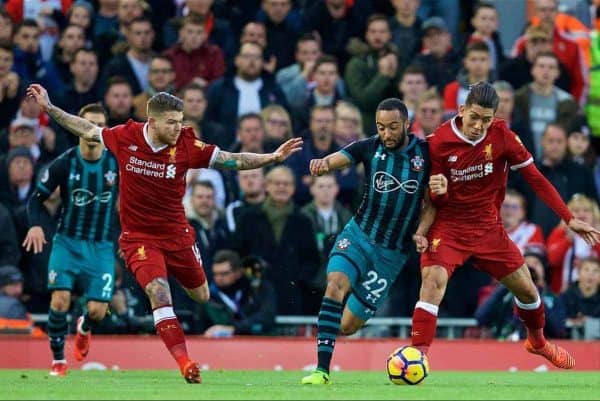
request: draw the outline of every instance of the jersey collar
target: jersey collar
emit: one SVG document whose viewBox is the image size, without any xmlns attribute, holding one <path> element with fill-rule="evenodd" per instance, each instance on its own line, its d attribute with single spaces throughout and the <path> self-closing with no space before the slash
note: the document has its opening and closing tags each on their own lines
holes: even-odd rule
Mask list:
<svg viewBox="0 0 600 401">
<path fill-rule="evenodd" d="M 475 146 L 486 138 L 487 134 L 487 132 L 480 138 L 474 141 L 471 140 L 467 138 L 457 126 L 456 124 L 456 120 L 459 116 L 457 115 L 451 119 L 451 126 L 452 130 L 457 137 L 463 141 L 472 145 L 473 146 Z"/>
</svg>

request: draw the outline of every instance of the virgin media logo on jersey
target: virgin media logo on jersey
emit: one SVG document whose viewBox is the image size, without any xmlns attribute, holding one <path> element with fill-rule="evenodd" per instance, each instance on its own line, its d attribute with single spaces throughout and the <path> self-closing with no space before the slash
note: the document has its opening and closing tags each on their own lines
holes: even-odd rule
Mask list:
<svg viewBox="0 0 600 401">
<path fill-rule="evenodd" d="M 172 164 L 158 163 L 157 162 L 140 159 L 131 155 L 125 167 L 126 171 L 150 177 L 174 179 L 176 175 L 176 166 Z"/>
<path fill-rule="evenodd" d="M 400 189 L 410 194 L 414 194 L 418 189 L 418 181 L 414 180 L 409 180 L 401 182 L 393 176 L 385 172 L 378 171 L 373 177 L 373 187 L 376 191 L 381 193 L 392 192 Z"/>
<path fill-rule="evenodd" d="M 72 201 L 75 206 L 82 207 L 87 205 L 93 202 L 98 201 L 101 203 L 109 203 L 112 197 L 112 193 L 107 191 L 97 195 L 90 191 L 86 189 L 76 189 L 72 191 L 71 196 Z"/>
<path fill-rule="evenodd" d="M 470 181 L 482 178 L 488 175 L 493 173 L 493 162 L 487 162 L 489 163 L 475 165 L 462 169 L 450 169 L 450 178 L 452 182 L 459 182 Z"/>
</svg>

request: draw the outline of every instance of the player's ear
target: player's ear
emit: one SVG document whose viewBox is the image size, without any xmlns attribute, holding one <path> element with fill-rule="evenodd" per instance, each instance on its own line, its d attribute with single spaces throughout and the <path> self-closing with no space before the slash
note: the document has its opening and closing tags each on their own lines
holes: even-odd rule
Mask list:
<svg viewBox="0 0 600 401">
<path fill-rule="evenodd" d="M 465 105 L 463 104 L 459 106 L 458 113 L 459 116 L 462 117 L 464 116 L 465 109 Z"/>
</svg>

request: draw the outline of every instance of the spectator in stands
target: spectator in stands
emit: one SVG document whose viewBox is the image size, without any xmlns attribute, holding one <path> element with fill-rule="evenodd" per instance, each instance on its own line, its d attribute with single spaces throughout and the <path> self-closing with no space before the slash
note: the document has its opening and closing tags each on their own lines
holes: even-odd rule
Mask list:
<svg viewBox="0 0 600 401">
<path fill-rule="evenodd" d="M 7 43 L 0 43 L 0 127 L 6 127 L 19 108 L 20 101 L 24 94 L 24 85 L 20 76 L 12 70 L 14 62 L 14 56 L 12 47 Z"/>
<path fill-rule="evenodd" d="M 295 59 L 295 63 L 279 70 L 276 75 L 276 81 L 285 95 L 287 100 L 291 107 L 301 107 L 304 103 L 309 85 L 313 80 L 313 74 L 316 61 L 322 54 L 320 43 L 315 35 L 308 33 L 300 37 L 296 44 Z"/>
<path fill-rule="evenodd" d="M 310 192 L 312 197 L 312 201 L 301 208 L 301 212 L 305 214 L 311 221 L 315 232 L 317 245 L 321 258 L 321 263 L 318 271 L 308 285 L 319 295 L 307 300 L 306 301 L 308 310 L 319 310 L 321 297 L 325 290 L 327 284 L 326 273 L 327 258 L 337 236 L 343 229 L 352 216 L 352 214 L 349 210 L 336 200 L 340 189 L 334 174 L 325 175 L 314 177 L 310 186 Z"/>
<path fill-rule="evenodd" d="M 12 41 L 14 48 L 13 52 L 14 58 L 13 70 L 18 74 L 22 81 L 26 84 L 37 82 L 45 86 L 50 93 L 56 93 L 60 87 L 60 83 L 58 74 L 54 67 L 49 63 L 43 60 L 40 48 L 40 35 L 41 31 L 36 21 L 31 19 L 25 19 L 16 27 Z"/>
<path fill-rule="evenodd" d="M 527 124 L 532 134 L 534 146 L 533 156 L 539 159 L 542 155 L 542 136 L 547 125 L 554 122 L 568 127 L 577 113 L 577 105 L 570 94 L 555 86 L 559 71 L 559 62 L 556 56 L 550 52 L 537 54 L 532 65 L 533 82 L 517 90 L 515 94 L 515 105 L 513 114 L 515 118 Z"/>
<path fill-rule="evenodd" d="M 2 8 L 0 11 L 0 43 L 7 44 L 11 43 L 15 26 L 13 21 L 9 14 Z"/>
<path fill-rule="evenodd" d="M 253 112 L 257 113 L 268 104 L 275 103 L 287 107 L 287 102 L 283 93 L 272 77 L 262 73 L 263 62 L 262 55 L 263 50 L 259 45 L 252 43 L 244 43 L 235 59 L 236 73 L 229 73 L 212 83 L 208 91 L 208 107 L 206 113 L 206 118 L 224 125 L 232 133 L 235 129 L 235 123 L 240 115 Z"/>
<path fill-rule="evenodd" d="M 422 93 L 417 102 L 416 107 L 415 115 L 411 125 L 410 131 L 419 137 L 424 139 L 427 135 L 431 134 L 443 121 L 443 100 L 434 87 L 433 87 Z"/>
<path fill-rule="evenodd" d="M 196 14 L 189 14 L 181 20 L 182 25 L 179 30 L 179 42 L 162 53 L 173 61 L 172 62 L 175 67 L 175 85 L 178 90 L 184 86 L 192 82 L 197 84 L 204 88 L 224 74 L 225 70 L 225 62 L 223 52 L 218 46 L 210 43 L 207 39 L 208 35 L 206 31 L 206 22 L 203 17 Z"/>
<path fill-rule="evenodd" d="M 589 318 L 600 318 L 600 262 L 597 258 L 592 257 L 581 260 L 579 267 L 579 277 L 577 281 L 569 285 L 568 289 L 560 296 L 566 307 L 567 322 L 574 327 L 581 327 L 585 324 L 585 320 Z"/>
<path fill-rule="evenodd" d="M 36 139 L 36 127 L 32 121 L 23 117 L 19 117 L 12 121 L 5 137 L 2 134 L 2 144 L 1 149 L 5 154 L 17 147 L 24 147 L 28 149 L 34 163 L 42 156 L 42 151 Z M 47 161 L 47 157 L 43 157 L 43 161 Z M 5 170 L 0 166 L 0 172 Z M 6 139 L 7 143 L 3 143 Z"/>
<path fill-rule="evenodd" d="M 456 80 L 449 83 L 445 86 L 443 94 L 444 100 L 444 114 L 447 119 L 457 114 L 459 106 L 464 104 L 471 85 L 481 81 L 489 82 L 491 78 L 490 74 L 492 66 L 488 45 L 482 41 L 477 41 L 467 46 L 463 63 L 465 68 L 459 72 Z"/>
<path fill-rule="evenodd" d="M 197 137 L 205 142 L 216 145 L 223 149 L 229 149 L 235 140 L 234 134 L 229 134 L 223 125 L 210 121 L 205 118 L 205 112 L 207 107 L 207 103 L 205 91 L 199 84 L 191 83 L 182 88 L 180 92 L 180 96 L 184 102 L 184 119 L 188 121 L 193 121 L 198 127 L 196 134 Z"/>
<path fill-rule="evenodd" d="M 16 239 L 18 239 L 13 221 L 12 215 L 7 207 L 0 203 L 0 226 L 2 229 L 0 232 L 0 265 L 8 265 L 6 264 L 17 266 L 21 258 L 20 246 Z"/>
<path fill-rule="evenodd" d="M 177 33 L 181 27 L 182 21 L 187 15 L 196 14 L 205 20 L 205 32 L 208 38 L 208 42 L 219 47 L 223 51 L 225 58 L 230 59 L 234 57 L 237 48 L 234 34 L 229 20 L 221 18 L 213 13 L 211 9 L 215 0 L 196 0 L 192 1 L 188 0 L 185 3 L 184 16 L 171 18 L 164 26 L 162 38 L 164 47 L 168 48 L 174 45 L 177 40 Z"/>
<path fill-rule="evenodd" d="M 392 38 L 392 42 L 397 46 L 400 60 L 413 60 L 420 51 L 422 46 L 422 39 L 423 35 L 421 18 L 416 14 L 419 6 L 419 0 L 392 0 L 391 2 L 394 9 L 394 15 L 390 17 L 389 21 Z"/>
<path fill-rule="evenodd" d="M 586 118 L 582 115 L 578 115 L 574 120 L 568 130 L 568 154 L 573 161 L 582 165 L 586 166 L 591 169 L 594 169 L 595 157 L 591 144 L 590 135 L 590 129 L 588 126 Z"/>
<path fill-rule="evenodd" d="M 468 38 L 466 42 L 467 46 L 475 42 L 482 42 L 486 44 L 488 48 L 490 57 L 491 65 L 490 78 L 495 79 L 499 74 L 500 66 L 504 64 L 506 58 L 502 44 L 498 32 L 498 13 L 493 2 L 486 1 L 480 1 L 475 6 L 470 22 L 473 28 L 473 32 Z"/>
<path fill-rule="evenodd" d="M 444 88 L 447 84 L 455 79 L 459 70 L 461 63 L 460 55 L 452 47 L 452 38 L 445 21 L 439 17 L 432 17 L 423 22 L 423 48 L 420 54 L 416 57 L 415 62 L 424 69 L 428 84 L 437 88 L 438 93 L 443 93 Z"/>
<path fill-rule="evenodd" d="M 257 14 L 257 20 L 261 22 L 265 25 L 267 37 L 267 47 L 264 52 L 273 55 L 276 61 L 276 70 L 286 67 L 294 63 L 294 48 L 289 44 L 296 43 L 301 26 L 300 13 L 292 8 L 292 0 L 263 0 L 261 4 L 262 8 Z"/>
<path fill-rule="evenodd" d="M 70 70 L 70 66 L 77 51 L 85 46 L 86 40 L 85 32 L 83 28 L 77 25 L 68 25 L 60 32 L 59 39 L 54 47 L 51 59 L 52 66 L 57 72 L 61 87 L 71 82 L 73 76 Z"/>
<path fill-rule="evenodd" d="M 549 19 L 554 19 L 557 9 L 557 5 L 556 0 L 537 0 L 536 7 L 541 8 L 553 8 L 554 11 L 550 10 L 548 18 L 544 17 L 541 22 L 537 25 L 547 32 L 551 32 L 552 51 L 554 52 L 559 60 L 565 67 L 568 72 L 570 79 L 569 91 L 579 106 L 584 106 L 588 90 L 588 81 L 587 77 L 589 73 L 583 51 L 576 42 L 568 37 L 558 29 L 555 23 L 549 23 Z M 527 31 L 526 34 L 516 40 L 512 52 L 513 57 L 523 53 L 527 36 Z M 553 6 L 540 5 L 539 1 L 553 3 Z"/>
<path fill-rule="evenodd" d="M 366 44 L 358 39 L 354 39 L 350 42 L 348 51 L 352 56 L 345 69 L 344 78 L 350 95 L 354 102 L 361 109 L 364 131 L 369 132 L 373 131 L 375 127 L 375 110 L 380 101 L 385 98 L 395 96 L 401 71 L 397 48 L 391 42 L 391 35 L 388 18 L 380 14 L 374 14 L 367 19 L 367 29 L 365 34 Z"/>
<path fill-rule="evenodd" d="M 600 256 L 600 245 L 591 246 L 567 229 L 563 224 L 559 224 L 550 234 L 547 241 L 548 249 L 548 257 L 550 266 L 549 283 L 552 290 L 555 294 L 559 294 L 563 292 L 574 282 L 578 280 L 582 260 L 591 256 L 596 257 Z M 579 194 L 575 194 L 568 203 L 569 208 L 575 217 L 592 224 L 597 225 L 600 221 L 600 210 L 596 201 L 584 195 Z"/>
<path fill-rule="evenodd" d="M 69 25 L 73 25 L 80 26 L 84 31 L 86 39 L 86 46 L 91 45 L 94 34 L 94 26 L 97 19 L 92 4 L 84 0 L 76 0 L 71 4 L 66 17 L 66 23 Z"/>
<path fill-rule="evenodd" d="M 354 104 L 347 101 L 338 101 L 335 107 L 335 122 L 333 139 L 336 145 L 341 148 L 348 145 L 353 142 L 365 138 L 362 122 L 362 116 L 359 109 Z"/>
<path fill-rule="evenodd" d="M 118 32 L 122 26 L 120 26 L 118 17 L 119 1 L 111 0 L 98 0 L 98 11 L 95 16 L 94 27 L 94 42 L 96 43 L 98 37 L 113 32 Z M 141 15 L 143 11 L 140 7 L 139 11 Z"/>
<path fill-rule="evenodd" d="M 146 17 L 140 16 L 131 21 L 127 27 L 126 32 L 126 38 L 128 47 L 127 51 L 116 55 L 109 61 L 105 68 L 102 81 L 104 87 L 110 78 L 116 76 L 120 76 L 126 79 L 130 84 L 133 95 L 137 95 L 148 88 L 149 82 L 149 74 L 150 62 L 153 54 L 152 49 L 155 34 L 150 20 Z"/>
<path fill-rule="evenodd" d="M 320 258 L 311 221 L 297 209 L 292 200 L 294 191 L 294 173 L 286 166 L 276 166 L 266 176 L 267 197 L 263 203 L 249 209 L 241 215 L 232 239 L 232 247 L 239 252 L 242 257 L 253 255 L 263 258 L 269 266 L 264 276 L 274 284 L 277 300 L 277 314 L 290 315 L 301 315 L 307 312 L 304 306 L 306 297 L 317 296 L 308 290 L 307 285 L 317 272 L 320 262 Z"/>
<path fill-rule="evenodd" d="M 513 297 L 503 285 L 499 284 L 489 297 L 475 310 L 475 317 L 479 324 L 492 330 L 493 337 L 508 339 L 515 341 L 526 338 L 525 327 L 515 312 Z M 546 315 L 544 330 L 545 336 L 549 338 L 561 338 L 565 336 L 565 327 L 566 315 L 565 307 L 561 299 L 551 292 L 546 283 L 545 276 L 547 269 L 547 263 L 545 255 L 539 248 L 525 249 L 524 256 L 534 283 L 537 288 L 544 306 Z"/>
<path fill-rule="evenodd" d="M 324 55 L 319 57 L 315 63 L 314 70 L 312 75 L 314 80 L 314 87 L 308 89 L 304 103 L 297 107 L 292 107 L 292 113 L 294 121 L 294 131 L 301 132 L 308 127 L 309 120 L 309 113 L 312 108 L 317 105 L 322 106 L 330 106 L 335 107 L 336 103 L 342 99 L 342 95 L 337 89 L 337 84 L 339 80 L 339 75 L 337 61 L 334 56 Z"/>
<path fill-rule="evenodd" d="M 98 79 L 99 67 L 97 54 L 93 50 L 82 48 L 75 52 L 70 63 L 70 71 L 72 75 L 72 79 L 63 87 L 56 102 L 59 107 L 70 113 L 77 113 L 83 106 L 97 101 L 99 96 Z"/>
<path fill-rule="evenodd" d="M 263 51 L 263 63 L 262 67 L 264 71 L 270 74 L 276 74 L 277 60 L 274 55 L 267 52 L 268 48 L 266 29 L 265 25 L 261 22 L 252 21 L 247 23 L 242 30 L 239 41 L 240 47 L 245 43 L 253 43 L 261 47 Z M 231 66 L 226 69 L 230 70 L 235 66 Z"/>
<path fill-rule="evenodd" d="M 25 306 L 20 299 L 23 294 L 24 279 L 22 273 L 13 265 L 8 265 L 0 265 L 0 319 L 12 319 L 25 320 L 29 317 Z"/>
<path fill-rule="evenodd" d="M 205 337 L 229 337 L 233 335 L 264 335 L 269 333 L 275 325 L 276 309 L 276 292 L 271 283 L 260 276 L 262 272 L 245 273 L 243 263 L 238 253 L 224 248 L 215 254 L 215 262 L 212 267 L 212 272 L 214 280 L 210 287 L 211 296 L 209 302 L 202 305 L 205 323 L 208 327 L 204 333 Z"/>
<path fill-rule="evenodd" d="M 348 60 L 348 55 L 346 48 L 349 40 L 353 37 L 361 37 L 365 31 L 365 21 L 367 16 L 371 14 L 370 9 L 372 6 L 366 1 L 364 5 L 359 2 L 348 2 L 344 0 L 325 0 L 321 1 L 316 1 L 305 9 L 303 17 L 303 32 L 316 32 L 321 39 L 322 49 L 323 53 L 332 55 L 336 57 L 340 63 L 339 67 L 343 71 Z"/>
<path fill-rule="evenodd" d="M 143 17 L 148 6 L 144 0 L 119 0 L 116 15 L 116 22 L 106 31 L 94 36 L 94 41 L 96 49 L 99 55 L 99 60 L 110 60 L 115 54 L 124 53 L 128 47 L 127 43 L 129 34 L 129 29 L 133 20 Z M 102 4 L 99 10 L 102 11 Z M 114 23 L 111 20 L 110 24 Z"/>
<path fill-rule="evenodd" d="M 265 129 L 264 122 L 260 114 L 254 113 L 248 113 L 238 117 L 237 132 L 237 140 L 231 148 L 231 152 L 245 152 L 262 153 L 264 152 L 265 138 Z"/>
<path fill-rule="evenodd" d="M 241 195 L 241 199 L 229 203 L 225 210 L 225 216 L 230 233 L 235 232 L 240 217 L 249 207 L 260 204 L 264 201 L 266 194 L 264 171 L 262 168 L 249 170 L 240 170 L 238 173 L 238 182 Z"/>
<path fill-rule="evenodd" d="M 207 277 L 210 282 L 212 278 L 210 274 L 213 256 L 217 250 L 226 247 L 229 235 L 225 220 L 222 216 L 220 210 L 216 207 L 214 187 L 210 181 L 197 181 L 192 184 L 191 195 L 188 202 L 184 204 L 187 219 L 196 232 L 197 245 L 202 257 L 203 265 L 207 272 Z"/>
<path fill-rule="evenodd" d="M 150 62 L 149 79 L 149 84 L 147 89 L 133 98 L 134 116 L 138 121 L 147 120 L 147 101 L 155 94 L 159 92 L 165 92 L 173 94 L 175 91 L 174 81 L 175 83 L 175 73 L 171 59 L 164 56 L 154 56 Z"/>
<path fill-rule="evenodd" d="M 414 120 L 418 99 L 428 88 L 428 85 L 424 70 L 419 65 L 411 64 L 403 72 L 398 87 L 402 100 L 407 107 L 409 122 Z"/>
<path fill-rule="evenodd" d="M 506 61 L 500 70 L 500 79 L 505 80 L 511 84 L 517 90 L 533 81 L 532 70 L 533 61 L 538 54 L 548 52 L 552 52 L 552 35 L 551 31 L 542 25 L 528 27 L 524 36 L 524 51 L 520 54 Z M 566 91 L 570 91 L 572 78 L 569 72 L 561 60 L 559 64 L 559 74 L 555 84 L 560 88 Z"/>
<path fill-rule="evenodd" d="M 5 196 L 3 203 L 9 207 L 14 212 L 21 206 L 26 205 L 28 199 L 34 189 L 33 177 L 34 173 L 34 161 L 28 148 L 23 146 L 17 146 L 9 151 L 6 157 L 6 163 L 8 178 L 8 190 L 6 194 L 0 194 Z"/>
<path fill-rule="evenodd" d="M 124 123 L 129 119 L 133 117 L 133 96 L 130 83 L 125 78 L 118 76 L 108 79 L 106 91 L 104 97 L 104 101 L 109 117 L 107 126 L 113 126 Z"/>
<path fill-rule="evenodd" d="M 546 246 L 544 236 L 541 227 L 525 220 L 527 213 L 526 202 L 524 196 L 516 190 L 508 188 L 506 192 L 505 197 L 500 210 L 501 217 L 504 228 L 511 239 L 523 253 L 526 247 L 537 247 L 545 250 Z"/>
<path fill-rule="evenodd" d="M 291 119 L 289 114 L 282 106 L 275 104 L 271 104 L 264 108 L 263 109 L 260 114 L 264 122 L 265 134 L 265 139 L 264 141 L 266 149 L 276 149 L 284 142 L 293 136 Z"/>
<path fill-rule="evenodd" d="M 540 171 L 554 186 L 565 201 L 569 200 L 575 194 L 579 193 L 584 194 L 590 198 L 596 200 L 598 195 L 592 174 L 590 170 L 568 159 L 567 154 L 567 135 L 564 127 L 554 123 L 549 123 L 545 130 L 542 139 L 542 158 L 535 161 L 536 165 Z M 512 187 L 525 195 L 529 209 L 530 221 L 541 226 L 546 238 L 560 221 L 544 203 L 539 200 L 522 180 L 521 175 L 517 175 Z"/>
</svg>

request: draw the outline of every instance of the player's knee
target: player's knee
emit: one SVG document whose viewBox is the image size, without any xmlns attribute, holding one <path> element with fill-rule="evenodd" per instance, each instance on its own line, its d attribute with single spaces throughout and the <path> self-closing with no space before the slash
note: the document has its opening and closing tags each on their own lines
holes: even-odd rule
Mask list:
<svg viewBox="0 0 600 401">
<path fill-rule="evenodd" d="M 326 296 L 334 299 L 339 300 L 343 299 L 349 289 L 349 282 L 345 275 L 338 273 L 331 273 L 328 277 L 327 281 Z"/>
<path fill-rule="evenodd" d="M 156 278 L 146 285 L 146 292 L 153 308 L 166 305 L 172 305 L 170 290 L 167 280 L 164 278 Z"/>
<path fill-rule="evenodd" d="M 357 332 L 360 327 L 352 324 L 342 324 L 340 327 L 340 334 L 344 336 L 348 336 L 353 334 Z"/>
<path fill-rule="evenodd" d="M 91 320 L 99 322 L 99 321 L 103 320 L 106 314 L 107 308 L 108 307 L 104 304 L 100 305 L 88 306 L 88 314 Z"/>
<path fill-rule="evenodd" d="M 430 291 L 438 292 L 442 292 L 445 290 L 448 280 L 447 275 L 444 269 L 436 266 L 427 269 L 423 276 L 423 282 L 422 286 Z"/>
<path fill-rule="evenodd" d="M 70 304 L 70 294 L 65 291 L 56 291 L 52 293 L 50 307 L 54 310 L 60 312 L 65 312 L 69 310 Z"/>
<path fill-rule="evenodd" d="M 210 293 L 208 289 L 203 287 L 199 293 L 198 298 L 199 302 L 204 303 L 208 302 L 210 299 Z"/>
</svg>

